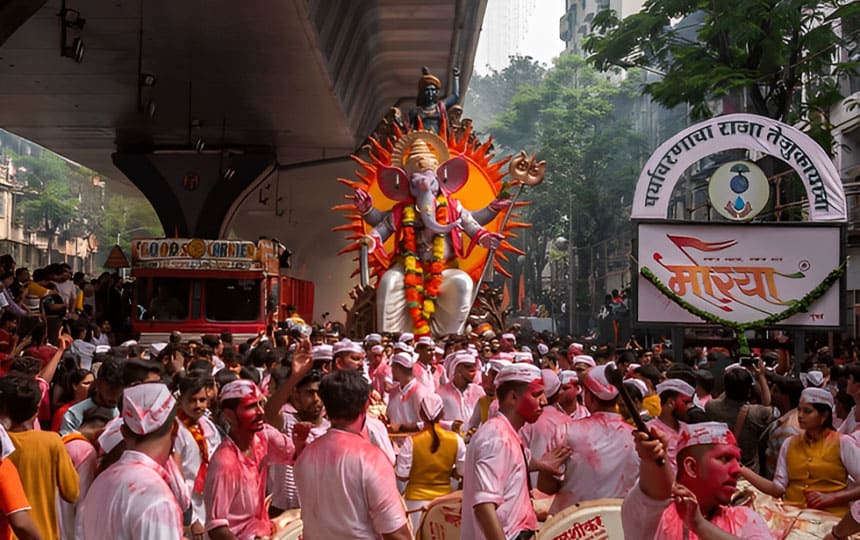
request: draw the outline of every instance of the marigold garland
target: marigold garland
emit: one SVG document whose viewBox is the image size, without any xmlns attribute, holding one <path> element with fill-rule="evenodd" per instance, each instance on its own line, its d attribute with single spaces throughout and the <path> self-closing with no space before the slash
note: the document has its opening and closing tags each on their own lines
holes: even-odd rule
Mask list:
<svg viewBox="0 0 860 540">
<path fill-rule="evenodd" d="M 416 234 L 417 210 L 413 203 L 403 208 L 402 226 L 403 234 L 400 246 L 400 251 L 404 258 L 405 275 L 404 280 L 407 308 L 413 321 L 414 332 L 417 336 L 430 335 L 429 319 L 435 312 L 435 306 L 442 280 L 442 272 L 445 267 L 445 235 L 441 234 L 433 235 L 431 262 L 423 262 L 418 259 Z M 448 223 L 448 201 L 444 195 L 438 195 L 436 202 L 436 221 L 443 225 Z"/>
<path fill-rule="evenodd" d="M 845 270 L 845 261 L 839 266 L 831 271 L 820 284 L 799 300 L 790 301 L 790 307 L 779 313 L 773 314 L 761 320 L 739 323 L 728 320 L 696 307 L 683 299 L 662 282 L 648 267 L 644 266 L 640 269 L 641 275 L 650 281 L 665 296 L 690 313 L 703 319 L 708 322 L 735 330 L 738 336 L 739 348 L 742 355 L 750 354 L 749 346 L 744 332 L 751 329 L 757 329 L 771 326 L 800 312 L 806 312 L 811 305 L 822 296 L 841 278 Z"/>
</svg>

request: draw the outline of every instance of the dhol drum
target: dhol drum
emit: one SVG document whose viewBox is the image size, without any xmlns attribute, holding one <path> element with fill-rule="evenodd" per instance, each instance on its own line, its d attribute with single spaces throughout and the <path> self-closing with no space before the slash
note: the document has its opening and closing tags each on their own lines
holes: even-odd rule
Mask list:
<svg viewBox="0 0 860 540">
<path fill-rule="evenodd" d="M 625 540 L 621 520 L 621 507 L 622 499 L 599 499 L 581 503 L 567 508 L 549 518 L 538 531 L 537 540 Z"/>
<path fill-rule="evenodd" d="M 456 491 L 438 498 L 429 503 L 422 516 L 416 535 L 417 540 L 460 540 L 462 497 L 462 491 Z"/>
<path fill-rule="evenodd" d="M 752 487 L 748 482 L 744 481 L 738 483 L 738 492 L 734 499 L 742 501 L 743 505 L 750 507 L 764 519 L 777 538 L 788 540 L 810 540 L 824 538 L 840 520 L 837 516 L 821 510 L 811 509 L 805 509 L 785 504 L 781 499 L 777 499 L 761 492 Z M 860 539 L 860 534 L 849 537 L 854 540 Z"/>
<path fill-rule="evenodd" d="M 301 536 L 303 527 L 299 508 L 284 512 L 272 520 L 275 525 L 276 531 L 271 540 L 298 540 Z"/>
</svg>

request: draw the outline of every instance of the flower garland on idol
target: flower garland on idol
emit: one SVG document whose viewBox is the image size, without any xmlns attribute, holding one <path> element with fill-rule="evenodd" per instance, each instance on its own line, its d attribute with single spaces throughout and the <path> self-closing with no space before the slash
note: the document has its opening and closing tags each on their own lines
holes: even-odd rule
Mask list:
<svg viewBox="0 0 860 540">
<path fill-rule="evenodd" d="M 402 222 L 403 232 L 400 249 L 404 257 L 405 276 L 404 280 L 407 308 L 413 321 L 414 332 L 416 336 L 430 335 L 430 327 L 429 320 L 435 311 L 435 306 L 442 280 L 442 272 L 445 267 L 445 235 L 437 234 L 433 236 L 431 262 L 423 262 L 418 258 L 416 237 L 417 211 L 415 204 L 410 204 L 403 208 Z M 436 200 L 436 219 L 438 223 L 444 225 L 448 223 L 448 202 L 446 197 L 440 193 Z"/>
<path fill-rule="evenodd" d="M 739 347 L 741 355 L 749 355 L 751 351 L 744 331 L 763 328 L 773 325 L 798 313 L 807 312 L 809 307 L 826 293 L 844 274 L 846 262 L 844 262 L 828 274 L 820 284 L 800 299 L 789 301 L 789 307 L 782 312 L 773 314 L 760 320 L 741 323 L 728 320 L 694 306 L 682 298 L 660 280 L 658 276 L 646 266 L 641 267 L 640 271 L 641 275 L 651 282 L 662 294 L 690 313 L 708 322 L 734 330 L 737 334 Z"/>
</svg>

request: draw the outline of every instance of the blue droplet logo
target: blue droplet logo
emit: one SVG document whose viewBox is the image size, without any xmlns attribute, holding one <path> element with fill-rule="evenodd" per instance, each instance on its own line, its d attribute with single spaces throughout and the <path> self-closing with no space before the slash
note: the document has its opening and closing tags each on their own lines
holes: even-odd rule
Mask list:
<svg viewBox="0 0 860 540">
<path fill-rule="evenodd" d="M 740 197 L 737 197 L 734 203 L 734 207 L 736 211 L 740 211 L 744 209 L 745 207 L 745 203 L 743 199 L 739 196 Z"/>
</svg>

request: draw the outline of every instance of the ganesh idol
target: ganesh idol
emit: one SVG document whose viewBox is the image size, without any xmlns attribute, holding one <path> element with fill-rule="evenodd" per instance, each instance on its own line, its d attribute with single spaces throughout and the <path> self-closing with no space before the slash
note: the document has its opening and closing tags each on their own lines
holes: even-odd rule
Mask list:
<svg viewBox="0 0 860 540">
<path fill-rule="evenodd" d="M 395 249 L 376 289 L 377 330 L 385 332 L 413 332 L 417 335 L 443 335 L 461 332 L 471 307 L 475 285 L 471 276 L 458 267 L 458 262 L 467 257 L 476 246 L 496 250 L 505 236 L 485 229 L 499 212 L 512 203 L 507 199 L 495 199 L 487 206 L 474 212 L 467 209 L 454 196 L 469 181 L 469 163 L 461 156 L 450 157 L 448 146 L 437 134 L 427 131 L 411 131 L 398 140 L 391 154 L 391 166 L 380 166 L 377 170 L 377 182 L 384 196 L 396 202 L 392 209 L 384 212 L 375 208 L 368 192 L 360 188 L 355 190 L 355 206 L 371 229 L 362 239 L 370 252 L 389 258 L 382 244 L 393 235 Z M 463 232 L 468 238 L 468 245 L 464 245 Z"/>
</svg>

